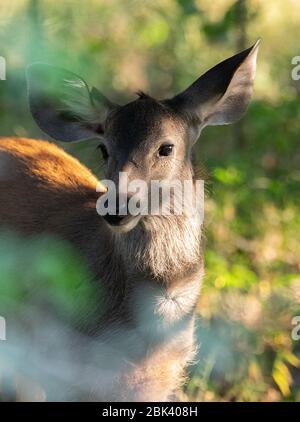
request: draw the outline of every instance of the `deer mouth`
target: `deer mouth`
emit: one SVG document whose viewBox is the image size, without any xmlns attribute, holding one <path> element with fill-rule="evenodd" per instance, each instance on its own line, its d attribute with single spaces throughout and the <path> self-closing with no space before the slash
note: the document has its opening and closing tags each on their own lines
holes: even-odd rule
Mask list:
<svg viewBox="0 0 300 422">
<path fill-rule="evenodd" d="M 134 228 L 139 223 L 141 216 L 139 215 L 125 215 L 127 216 L 119 215 L 107 215 L 103 217 L 105 218 L 104 219 L 112 231 L 119 233 L 124 233 L 128 232 Z"/>
</svg>

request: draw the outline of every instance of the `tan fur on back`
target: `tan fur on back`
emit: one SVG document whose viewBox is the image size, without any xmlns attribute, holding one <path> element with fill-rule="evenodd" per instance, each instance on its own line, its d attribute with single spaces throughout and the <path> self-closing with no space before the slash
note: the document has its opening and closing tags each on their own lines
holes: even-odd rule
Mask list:
<svg viewBox="0 0 300 422">
<path fill-rule="evenodd" d="M 93 218 L 100 217 L 96 214 L 95 205 L 99 195 L 96 191 L 98 180 L 84 165 L 55 145 L 45 141 L 27 139 L 23 138 L 0 138 L 0 198 L 2 206 L 0 208 L 0 221 L 2 226 L 9 227 L 25 233 L 53 232 L 64 238 L 70 238 L 69 233 L 65 233 L 69 224 L 71 232 L 74 219 L 86 214 L 89 209 Z"/>
<path fill-rule="evenodd" d="M 27 169 L 27 174 L 31 174 L 41 180 L 52 189 L 69 189 L 73 190 L 86 188 L 86 189 L 95 191 L 98 180 L 91 172 L 76 159 L 66 153 L 59 147 L 49 142 L 40 140 L 35 140 L 23 138 L 0 138 L 0 164 L 5 159 L 4 154 L 21 161 Z M 5 172 L 0 179 L 0 184 L 5 178 Z M 10 178 L 10 173 L 6 176 Z"/>
</svg>

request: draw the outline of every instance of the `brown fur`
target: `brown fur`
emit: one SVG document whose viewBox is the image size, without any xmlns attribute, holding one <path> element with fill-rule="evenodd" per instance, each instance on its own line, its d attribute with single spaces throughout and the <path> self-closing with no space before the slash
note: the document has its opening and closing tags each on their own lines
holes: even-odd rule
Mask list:
<svg viewBox="0 0 300 422">
<path fill-rule="evenodd" d="M 11 226 L 25 232 L 35 233 L 52 231 L 56 232 L 58 223 L 52 220 L 55 212 L 55 219 L 60 219 L 60 214 L 65 215 L 66 222 L 68 218 L 67 212 L 73 213 L 76 204 L 85 210 L 91 209 L 98 197 L 96 192 L 97 178 L 75 159 L 53 144 L 43 141 L 30 140 L 21 138 L 16 139 L 3 137 L 0 141 L 0 161 L 2 169 L 0 176 L 0 193 L 5 205 L 1 207 L 0 212 L 1 224 Z M 65 225 L 59 225 L 59 234 L 64 238 Z M 65 205 L 72 203 L 74 207 Z"/>
</svg>

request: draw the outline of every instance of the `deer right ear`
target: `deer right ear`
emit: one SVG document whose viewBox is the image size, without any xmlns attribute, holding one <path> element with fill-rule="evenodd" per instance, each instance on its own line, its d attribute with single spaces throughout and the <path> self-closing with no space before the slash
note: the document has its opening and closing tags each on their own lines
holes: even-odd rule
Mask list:
<svg viewBox="0 0 300 422">
<path fill-rule="evenodd" d="M 219 125 L 232 123 L 240 119 L 246 110 L 251 98 L 256 67 L 256 61 L 259 44 L 259 40 L 254 46 L 237 54 L 218 64 L 203 75 L 184 91 L 170 100 L 165 101 L 178 111 L 185 114 L 196 128 L 196 132 L 198 136 L 203 127 L 210 125 Z"/>
<path fill-rule="evenodd" d="M 88 86 L 84 80 L 75 74 L 71 72 L 45 64 L 37 63 L 28 67 L 27 72 L 27 78 L 30 108 L 32 115 L 39 126 L 45 133 L 58 140 L 68 142 L 77 141 L 98 137 L 103 131 L 104 123 L 109 112 L 115 106 L 109 101 L 95 88 L 90 91 Z"/>
</svg>

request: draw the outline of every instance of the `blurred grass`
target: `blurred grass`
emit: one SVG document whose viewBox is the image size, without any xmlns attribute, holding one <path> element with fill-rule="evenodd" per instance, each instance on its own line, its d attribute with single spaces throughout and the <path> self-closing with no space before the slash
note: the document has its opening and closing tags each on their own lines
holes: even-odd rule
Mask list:
<svg viewBox="0 0 300 422">
<path fill-rule="evenodd" d="M 43 61 L 71 69 L 115 99 L 130 100 L 136 90 L 142 89 L 159 98 L 174 94 L 185 87 L 210 66 L 233 53 L 245 44 L 249 45 L 261 36 L 263 40 L 259 58 L 255 98 L 242 124 L 227 127 L 206 129 L 196 147 L 197 160 L 205 164 L 211 173 L 206 204 L 206 276 L 198 310 L 198 335 L 200 346 L 198 361 L 190 370 L 191 378 L 185 389 L 186 397 L 191 400 L 300 401 L 300 343 L 291 340 L 292 316 L 300 314 L 300 215 L 299 211 L 300 155 L 300 84 L 291 80 L 291 58 L 299 53 L 297 34 L 300 22 L 300 10 L 297 0 L 287 0 L 283 9 L 280 0 L 269 2 L 261 0 L 223 0 L 216 2 L 205 0 L 103 1 L 99 0 L 54 2 L 49 0 L 1 0 L 0 11 L 1 55 L 7 59 L 7 81 L 0 83 L 0 135 L 44 137 L 33 122 L 28 112 L 24 74 L 25 66 L 34 61 Z M 77 266 L 77 259 L 71 259 L 68 264 L 61 264 L 61 253 L 68 247 L 55 244 L 40 258 L 35 240 L 27 252 L 29 261 L 45 263 L 40 267 L 32 266 L 33 273 L 40 277 L 40 270 L 50 280 L 57 279 L 57 271 L 66 283 L 76 284 L 84 270 Z M 8 248 L 0 243 L 0 273 L 6 278 L 23 276 L 23 265 L 15 265 L 16 274 L 9 273 L 9 263 L 17 259 L 17 246 Z M 66 147 L 97 172 L 98 164 L 91 144 Z M 24 248 L 24 240 L 15 238 L 15 242 Z"/>
<path fill-rule="evenodd" d="M 38 308 L 49 307 L 55 307 L 55 311 L 66 322 L 76 324 L 82 314 L 87 315 L 100 305 L 90 282 L 91 275 L 87 270 L 83 259 L 68 243 L 58 238 L 49 235 L 26 237 L 22 237 L 10 231 L 2 231 L 0 233 L 0 267 L 1 271 L 0 292 L 0 307 L 2 315 L 8 315 L 17 311 L 18 305 L 31 304 Z"/>
</svg>

